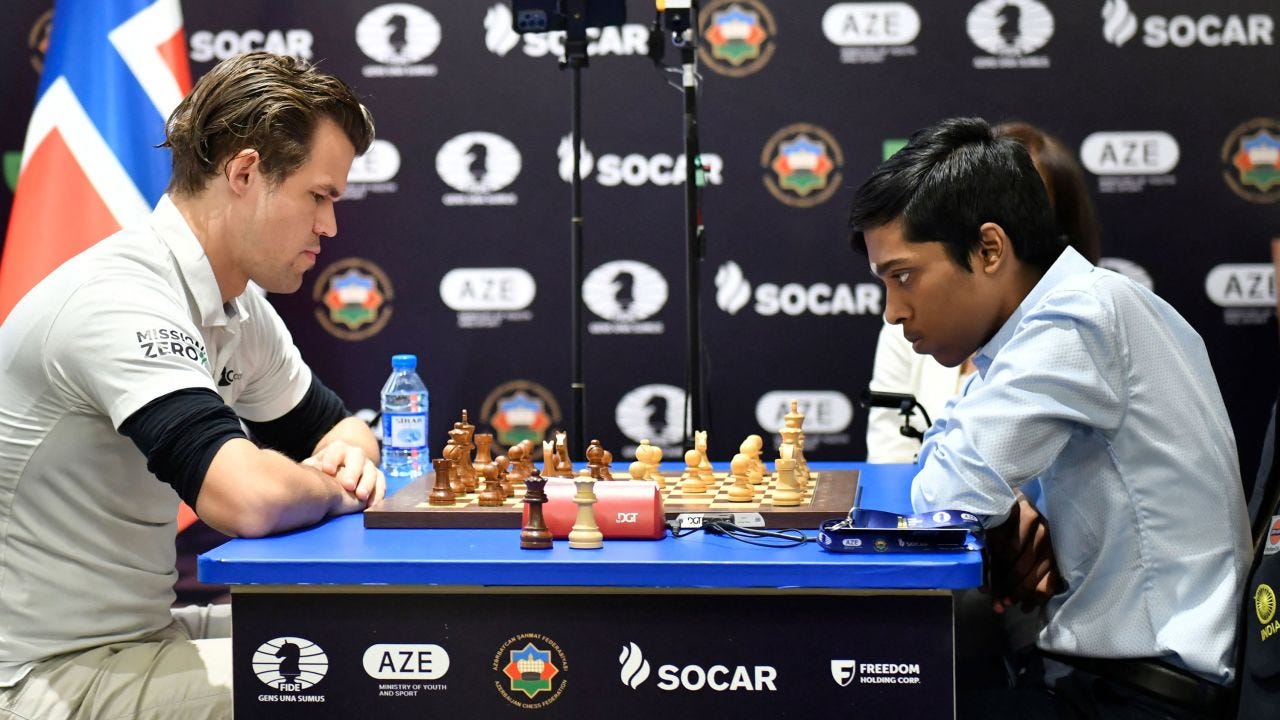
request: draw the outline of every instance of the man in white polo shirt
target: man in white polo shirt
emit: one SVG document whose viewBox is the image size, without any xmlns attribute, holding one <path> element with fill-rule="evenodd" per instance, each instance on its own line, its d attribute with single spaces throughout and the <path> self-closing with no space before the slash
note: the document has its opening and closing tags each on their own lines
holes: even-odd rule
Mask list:
<svg viewBox="0 0 1280 720">
<path fill-rule="evenodd" d="M 270 292 L 295 292 L 321 249 L 321 238 L 336 235 L 334 202 L 342 193 L 353 157 L 367 149 L 374 132 L 369 114 L 343 82 L 290 57 L 256 53 L 225 60 L 199 81 L 168 121 L 166 142 L 174 162 L 169 190 L 147 222 L 115 234 L 62 265 L 22 299 L 0 327 L 0 702 L 0 718 L 230 718 L 230 621 L 225 607 L 173 613 L 175 515 L 180 498 L 192 506 L 207 524 L 231 536 L 259 536 L 307 525 L 332 515 L 361 511 L 384 493 L 376 439 L 304 363 L 277 313 L 260 294 L 246 289 L 250 280 Z"/>
</svg>

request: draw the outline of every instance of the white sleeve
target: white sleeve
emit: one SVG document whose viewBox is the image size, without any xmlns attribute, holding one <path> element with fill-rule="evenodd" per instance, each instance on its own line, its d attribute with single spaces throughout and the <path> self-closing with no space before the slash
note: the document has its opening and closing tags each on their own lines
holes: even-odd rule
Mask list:
<svg viewBox="0 0 1280 720">
<path fill-rule="evenodd" d="M 233 405 L 238 415 L 248 421 L 265 422 L 277 419 L 296 407 L 306 394 L 312 382 L 312 372 L 303 359 L 282 319 L 271 304 L 255 291 L 250 290 L 240 298 L 248 308 L 249 320 L 242 327 L 245 333 L 238 354 L 247 359 L 245 388 Z"/>
<path fill-rule="evenodd" d="M 152 276 L 142 275 L 91 281 L 73 291 L 54 318 L 45 341 L 44 369 L 51 385 L 84 407 L 108 416 L 115 427 L 152 400 L 181 389 L 204 388 L 216 391 L 203 338 L 192 322 L 188 312 L 167 284 Z"/>
<path fill-rule="evenodd" d="M 886 323 L 881 329 L 877 343 L 870 388 L 877 391 L 918 394 L 918 388 L 914 387 L 912 367 L 915 354 L 899 326 Z M 867 461 L 874 463 L 913 463 L 921 446 L 918 440 L 904 436 L 900 433 L 903 418 L 898 411 L 888 408 L 869 408 L 867 420 Z"/>
</svg>

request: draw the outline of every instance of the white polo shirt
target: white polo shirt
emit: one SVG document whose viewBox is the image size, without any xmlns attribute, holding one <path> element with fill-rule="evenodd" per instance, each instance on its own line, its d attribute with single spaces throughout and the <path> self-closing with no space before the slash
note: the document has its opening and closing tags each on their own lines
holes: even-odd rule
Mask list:
<svg viewBox="0 0 1280 720">
<path fill-rule="evenodd" d="M 312 378 L 276 311 L 254 290 L 224 304 L 203 248 L 167 195 L 145 224 L 116 233 L 60 266 L 26 295 L 0 327 L 0 688 L 17 683 L 36 662 L 57 655 L 139 638 L 168 625 L 174 596 L 176 491 L 146 470 L 146 457 L 116 428 L 151 400 L 184 388 L 206 388 L 216 391 L 240 417 L 252 421 L 273 421 L 299 404 Z"/>
</svg>

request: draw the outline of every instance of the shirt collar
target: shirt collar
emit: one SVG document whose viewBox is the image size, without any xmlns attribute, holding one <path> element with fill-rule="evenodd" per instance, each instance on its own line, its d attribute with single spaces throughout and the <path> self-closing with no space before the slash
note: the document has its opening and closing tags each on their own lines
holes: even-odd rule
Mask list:
<svg viewBox="0 0 1280 720">
<path fill-rule="evenodd" d="M 221 299 L 221 292 L 204 249 L 186 221 L 169 196 L 164 194 L 151 215 L 150 223 L 157 236 L 169 249 L 175 259 L 177 268 L 199 312 L 201 325 L 206 327 L 225 326 L 233 319 L 242 321 L 248 318 L 247 308 L 239 296 L 224 304 Z"/>
<path fill-rule="evenodd" d="M 1051 290 L 1069 277 L 1092 270 L 1094 266 L 1072 247 L 1067 246 L 993 337 L 983 346 L 979 348 L 974 358 L 974 364 L 980 376 L 984 378 L 989 367 L 1001 348 L 1010 340 L 1023 317 L 1045 297 Z"/>
</svg>

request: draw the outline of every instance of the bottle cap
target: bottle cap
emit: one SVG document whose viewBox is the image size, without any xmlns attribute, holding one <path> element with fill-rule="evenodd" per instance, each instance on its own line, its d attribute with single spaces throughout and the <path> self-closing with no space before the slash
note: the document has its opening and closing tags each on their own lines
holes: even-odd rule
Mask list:
<svg viewBox="0 0 1280 720">
<path fill-rule="evenodd" d="M 393 370 L 416 370 L 417 358 L 415 354 L 397 354 L 392 356 L 392 364 Z"/>
</svg>

